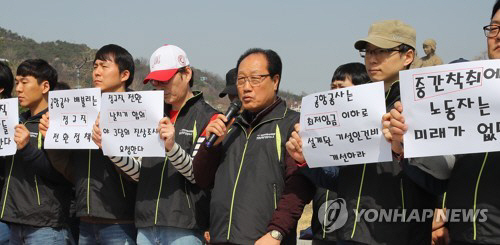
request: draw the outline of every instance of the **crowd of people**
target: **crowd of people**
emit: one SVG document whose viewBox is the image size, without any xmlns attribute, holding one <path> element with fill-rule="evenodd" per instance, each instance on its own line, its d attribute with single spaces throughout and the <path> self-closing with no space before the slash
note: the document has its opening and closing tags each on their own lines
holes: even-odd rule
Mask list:
<svg viewBox="0 0 500 245">
<path fill-rule="evenodd" d="M 43 59 L 27 59 L 19 65 L 14 75 L 7 64 L 0 63 L 0 98 L 10 98 L 14 88 L 22 108 L 14 139 L 18 149 L 14 156 L 1 157 L 0 243 L 23 244 L 297 244 L 297 223 L 306 204 L 313 200 L 314 214 L 312 223 L 313 244 L 417 244 L 500 244 L 500 197 L 496 191 L 500 167 L 494 164 L 500 157 L 498 152 L 428 157 L 408 159 L 404 157 L 403 136 L 408 128 L 400 101 L 399 72 L 410 68 L 416 57 L 416 29 L 398 19 L 373 22 L 366 37 L 355 42 L 354 47 L 364 59 L 364 63 L 350 63 L 337 67 L 329 88 L 336 89 L 372 82 L 384 82 L 387 115 L 382 116 L 383 136 L 391 143 L 393 161 L 337 167 L 309 168 L 302 151 L 303 142 L 300 137 L 299 113 L 290 109 L 278 95 L 282 74 L 282 63 L 279 55 L 271 49 L 252 48 L 243 53 L 226 76 L 226 86 L 219 96 L 241 101 L 242 107 L 237 116 L 228 118 L 205 102 L 202 92 L 192 90 L 194 73 L 187 55 L 179 46 L 166 45 L 157 49 L 150 57 L 150 72 L 143 81 L 164 92 L 164 118 L 158 122 L 159 136 L 165 144 L 166 157 L 136 157 L 106 156 L 101 149 L 102 133 L 98 120 L 93 124 L 92 139 L 100 149 L 74 150 L 44 149 L 43 140 L 50 125 L 48 95 L 50 91 L 69 88 L 58 82 L 57 71 Z M 127 92 L 134 79 L 134 60 L 126 49 L 110 43 L 97 50 L 93 64 L 93 86 L 104 92 Z M 406 219 L 411 212 L 431 209 L 437 212 L 456 209 L 487 209 L 486 219 L 456 222 L 437 222 L 431 215 L 419 220 Z M 496 1 L 492 11 L 490 23 L 484 27 L 489 59 L 500 59 L 500 1 Z M 324 203 L 338 198 L 345 200 L 347 216 L 344 224 L 332 231 L 325 220 L 330 219 L 332 214 L 320 210 Z M 361 210 L 378 209 L 402 210 L 402 218 L 393 222 L 368 220 L 360 215 Z M 427 55 L 424 62 L 440 62 L 434 55 L 436 43 L 431 40 L 424 42 Z M 218 136 L 213 145 L 204 144 L 210 135 Z M 324 220 L 317 219 L 320 213 L 324 214 Z"/>
</svg>

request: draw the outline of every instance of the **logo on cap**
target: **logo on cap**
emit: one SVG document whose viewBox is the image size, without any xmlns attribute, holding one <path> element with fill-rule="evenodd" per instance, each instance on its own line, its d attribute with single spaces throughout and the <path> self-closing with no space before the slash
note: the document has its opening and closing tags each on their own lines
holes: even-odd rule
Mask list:
<svg viewBox="0 0 500 245">
<path fill-rule="evenodd" d="M 182 66 L 186 66 L 186 61 L 184 55 L 179 55 L 178 57 L 178 61 Z"/>
<path fill-rule="evenodd" d="M 159 64 L 160 64 L 161 60 L 161 56 L 159 55 L 157 56 L 156 56 L 153 63 L 153 67 Z"/>
</svg>

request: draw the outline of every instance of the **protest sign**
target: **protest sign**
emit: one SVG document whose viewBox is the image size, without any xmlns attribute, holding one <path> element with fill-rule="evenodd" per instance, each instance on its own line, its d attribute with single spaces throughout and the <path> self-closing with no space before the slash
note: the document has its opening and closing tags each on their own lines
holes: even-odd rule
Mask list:
<svg viewBox="0 0 500 245">
<path fill-rule="evenodd" d="M 13 98 L 9 99 L 0 99 L 0 123 L 1 127 L 0 134 L 0 156 L 14 155 L 16 152 L 17 146 L 14 140 L 15 128 L 16 125 L 19 124 L 18 105 L 18 98 Z"/>
<path fill-rule="evenodd" d="M 90 88 L 88 89 L 78 89 L 70 90 L 50 91 L 48 105 L 50 115 L 49 120 L 50 126 L 46 134 L 44 145 L 44 149 L 97 149 L 97 147 L 91 138 L 92 128 L 98 116 L 100 105 L 100 89 L 96 88 Z"/>
<path fill-rule="evenodd" d="M 409 127 L 404 139 L 405 157 L 417 157 L 441 155 L 494 151 L 500 150 L 498 142 L 500 130 L 500 101 L 498 97 L 500 90 L 500 62 L 496 60 L 487 60 L 444 65 L 404 71 L 400 72 L 401 85 L 401 97 L 404 108 L 403 112 L 406 122 Z"/>
<path fill-rule="evenodd" d="M 384 82 L 379 82 L 317 93 L 302 98 L 300 123 L 301 127 L 300 135 L 303 142 L 303 152 L 308 165 L 312 167 L 334 166 L 388 161 L 392 160 L 390 145 L 383 137 L 381 119 L 386 110 L 384 95 Z"/>
<path fill-rule="evenodd" d="M 102 93 L 102 105 L 100 117 L 100 127 L 102 131 L 102 148 L 105 155 L 112 156 L 134 156 L 165 157 L 164 141 L 159 138 L 158 125 L 163 116 L 163 91 L 141 91 L 143 92 Z"/>
</svg>

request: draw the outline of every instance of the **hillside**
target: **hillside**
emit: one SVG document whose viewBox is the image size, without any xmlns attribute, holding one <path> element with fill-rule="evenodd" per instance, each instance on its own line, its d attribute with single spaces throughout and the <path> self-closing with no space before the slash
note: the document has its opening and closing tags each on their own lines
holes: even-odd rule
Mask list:
<svg viewBox="0 0 500 245">
<path fill-rule="evenodd" d="M 59 40 L 50 42 L 43 42 L 39 43 L 31 39 L 0 27 L 0 59 L 6 59 L 14 72 L 16 67 L 25 59 L 36 58 L 46 59 L 58 72 L 59 76 L 59 80 L 67 83 L 73 88 L 80 87 L 85 88 L 91 86 L 92 78 L 92 63 L 97 50 L 91 48 L 84 44 L 75 44 Z M 218 95 L 225 85 L 225 79 L 216 74 L 193 67 L 194 73 L 194 89 L 203 91 L 208 102 L 220 110 L 226 109 L 229 101 L 225 98 L 219 98 Z M 135 90 L 149 90 L 154 89 L 149 85 L 143 85 L 142 80 L 149 73 L 148 59 L 144 58 L 135 58 L 136 69 L 133 83 L 130 87 Z M 286 92 L 280 92 L 280 95 L 287 101 L 289 105 L 293 105 L 295 101 L 300 101 L 300 96 Z"/>
</svg>

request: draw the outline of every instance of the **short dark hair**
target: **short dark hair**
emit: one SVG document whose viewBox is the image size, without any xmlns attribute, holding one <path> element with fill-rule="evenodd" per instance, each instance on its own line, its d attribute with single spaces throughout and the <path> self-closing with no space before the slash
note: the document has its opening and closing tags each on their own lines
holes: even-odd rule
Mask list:
<svg viewBox="0 0 500 245">
<path fill-rule="evenodd" d="M 49 90 L 53 90 L 57 84 L 58 78 L 58 74 L 56 70 L 46 61 L 42 59 L 29 59 L 22 62 L 18 67 L 16 73 L 17 76 L 21 76 L 25 77 L 28 76 L 32 76 L 37 80 L 39 84 L 44 81 L 48 81 L 50 86 Z"/>
<path fill-rule="evenodd" d="M 272 78 L 276 75 L 279 75 L 278 88 L 279 89 L 282 71 L 282 64 L 281 59 L 278 54 L 274 51 L 270 49 L 266 49 L 266 50 L 259 48 L 252 48 L 247 50 L 244 54 L 239 57 L 236 68 L 239 69 L 239 66 L 243 59 L 244 59 L 250 55 L 255 54 L 262 54 L 266 57 L 267 63 L 267 68 L 271 78 Z"/>
<path fill-rule="evenodd" d="M 125 49 L 115 44 L 109 44 L 100 48 L 95 55 L 94 64 L 96 60 L 109 61 L 114 61 L 114 63 L 118 65 L 119 71 L 121 73 L 128 69 L 130 75 L 125 85 L 127 87 L 132 84 L 134 77 L 135 66 L 133 58 L 131 54 Z"/>
<path fill-rule="evenodd" d="M 415 52 L 415 48 L 409 45 L 405 44 L 402 44 L 398 46 L 399 50 L 400 53 L 403 54 L 411 50 L 413 50 L 415 54 Z M 414 56 L 414 57 L 411 63 L 406 66 L 405 69 L 409 69 L 411 65 L 415 59 L 415 55 Z"/>
<path fill-rule="evenodd" d="M 13 89 L 14 83 L 14 78 L 12 72 L 10 68 L 7 63 L 1 62 L 0 63 L 0 88 L 3 88 L 3 90 L 0 94 L 0 98 L 10 98 Z"/>
<path fill-rule="evenodd" d="M 500 0 L 497 0 L 494 6 L 493 7 L 491 18 L 492 20 L 494 16 L 499 9 L 500 7 Z"/>
<path fill-rule="evenodd" d="M 366 83 L 370 81 L 370 79 L 366 70 L 366 68 L 364 64 L 357 62 L 352 62 L 354 63 L 349 63 L 341 65 L 336 69 L 334 73 L 332 78 L 332 82 L 336 80 L 338 80 L 342 81 L 346 79 L 346 77 L 350 77 L 352 82 L 354 85 L 358 85 Z"/>
<path fill-rule="evenodd" d="M 191 78 L 189 82 L 189 86 L 192 87 L 194 82 L 194 71 L 191 67 L 191 71 L 192 73 Z M 177 70 L 177 72 L 184 73 L 186 73 L 186 66 L 184 67 L 182 67 Z"/>
</svg>

